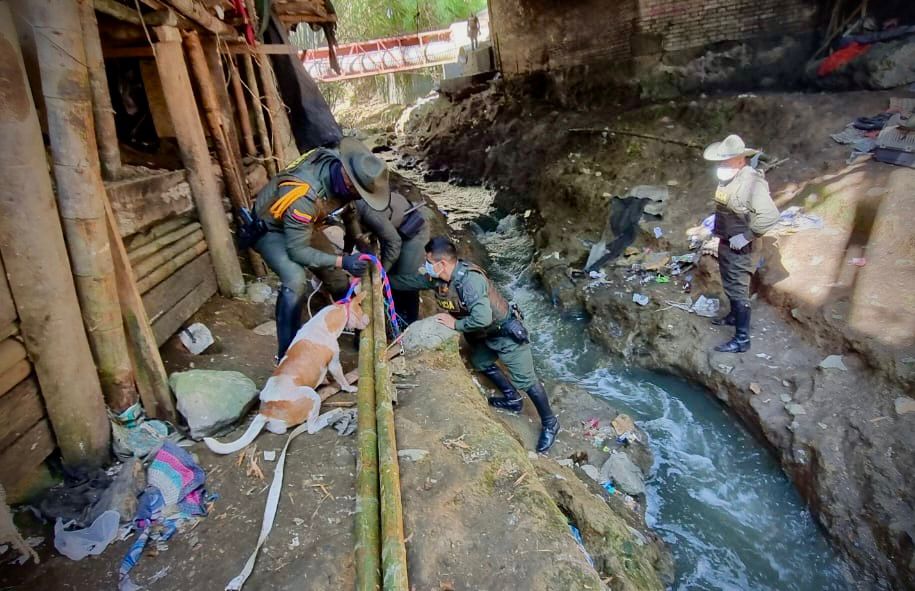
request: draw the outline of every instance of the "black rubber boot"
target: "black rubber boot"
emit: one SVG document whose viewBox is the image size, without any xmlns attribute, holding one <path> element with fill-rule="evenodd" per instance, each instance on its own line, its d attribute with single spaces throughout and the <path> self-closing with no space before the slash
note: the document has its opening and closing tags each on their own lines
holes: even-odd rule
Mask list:
<svg viewBox="0 0 915 591">
<path fill-rule="evenodd" d="M 296 295 L 294 291 L 285 286 L 281 286 L 277 298 L 275 311 L 278 346 L 278 351 L 276 359 L 277 364 L 282 359 L 301 325 L 303 298 Z"/>
<path fill-rule="evenodd" d="M 722 317 L 716 318 L 711 321 L 712 324 L 716 326 L 723 326 L 721 325 L 734 326 L 735 324 L 735 302 L 731 301 L 730 304 L 730 308 L 728 314 Z"/>
<path fill-rule="evenodd" d="M 487 376 L 498 389 L 502 392 L 503 396 L 495 397 L 488 397 L 488 403 L 493 407 L 514 412 L 521 412 L 523 405 L 523 399 L 507 377 L 502 372 L 495 364 L 482 370 L 482 373 Z"/>
<path fill-rule="evenodd" d="M 553 445 L 560 428 L 558 419 L 552 412 L 546 391 L 542 384 L 538 383 L 526 391 L 534 405 L 541 419 L 542 429 L 536 447 L 537 453 L 546 453 Z"/>
<path fill-rule="evenodd" d="M 734 302 L 735 316 L 735 336 L 727 342 L 715 347 L 715 351 L 730 353 L 742 353 L 748 351 L 751 345 L 749 333 L 751 315 L 749 302 Z"/>
</svg>

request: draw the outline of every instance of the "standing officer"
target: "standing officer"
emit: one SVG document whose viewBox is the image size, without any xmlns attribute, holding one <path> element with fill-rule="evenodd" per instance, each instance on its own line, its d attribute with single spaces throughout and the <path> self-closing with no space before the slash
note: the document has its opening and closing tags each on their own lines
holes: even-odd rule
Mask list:
<svg viewBox="0 0 915 591">
<path fill-rule="evenodd" d="M 379 239 L 381 250 L 381 261 L 386 271 L 391 275 L 407 275 L 415 273 L 424 262 L 424 248 L 430 237 L 430 225 L 425 217 L 424 202 L 413 205 L 405 196 L 392 191 L 389 207 L 382 211 L 375 209 L 363 199 L 355 203 L 361 228 L 369 231 Z M 419 294 L 415 291 L 404 291 L 392 289 L 395 306 L 400 317 L 409 324 L 417 320 L 419 316 Z"/>
<path fill-rule="evenodd" d="M 748 165 L 746 158 L 757 154 L 758 150 L 747 148 L 743 140 L 737 135 L 730 135 L 721 141 L 713 143 L 706 148 L 703 155 L 705 160 L 717 163 L 716 174 L 719 183 L 715 194 L 716 210 L 713 234 L 719 237 L 718 258 L 720 272 L 724 290 L 730 301 L 730 311 L 726 316 L 712 321 L 715 325 L 735 325 L 735 336 L 727 342 L 715 347 L 716 352 L 741 353 L 750 349 L 750 311 L 749 288 L 752 275 L 755 271 L 753 252 L 755 241 L 778 222 L 779 213 L 771 198 L 768 185 L 762 172 Z"/>
<path fill-rule="evenodd" d="M 359 141 L 352 138 L 343 138 L 338 151 L 320 147 L 305 154 L 273 178 L 258 194 L 254 207 L 257 217 L 265 223 L 267 232 L 253 245 L 269 267 L 280 276 L 282 284 L 276 301 L 276 315 L 278 346 L 278 360 L 282 358 L 301 324 L 301 315 L 307 280 L 306 267 L 315 274 L 336 298 L 347 290 L 348 280 L 345 271 L 357 277 L 363 274 L 368 265 L 355 254 L 339 254 L 323 233 L 328 214 L 360 198 L 370 207 L 382 210 L 389 206 L 388 171 L 384 163 L 374 155 Z"/>
<path fill-rule="evenodd" d="M 497 408 L 517 412 L 522 410 L 523 400 L 513 384 L 526 391 L 540 416 L 542 428 L 536 447 L 537 452 L 544 453 L 552 447 L 559 429 L 558 419 L 552 412 L 545 389 L 536 376 L 527 332 L 516 313 L 481 268 L 471 263 L 458 259 L 455 244 L 443 236 L 431 238 L 425 247 L 424 274 L 391 276 L 391 288 L 403 290 L 433 289 L 439 307 L 448 312 L 435 315 L 438 322 L 463 334 L 471 348 L 471 362 L 475 368 L 483 372 L 502 392 L 503 396 L 488 398 L 489 404 Z M 511 377 L 510 381 L 495 364 L 498 359 L 505 365 Z"/>
</svg>

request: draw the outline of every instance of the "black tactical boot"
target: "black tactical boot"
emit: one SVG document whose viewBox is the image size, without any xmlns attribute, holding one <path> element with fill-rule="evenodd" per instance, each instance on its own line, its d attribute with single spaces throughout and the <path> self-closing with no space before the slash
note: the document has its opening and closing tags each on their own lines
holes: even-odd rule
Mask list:
<svg viewBox="0 0 915 591">
<path fill-rule="evenodd" d="M 727 342 L 715 347 L 715 351 L 731 353 L 742 353 L 748 351 L 751 345 L 749 333 L 750 317 L 750 306 L 749 302 L 734 302 L 735 316 L 735 336 Z"/>
<path fill-rule="evenodd" d="M 536 447 L 537 453 L 546 453 L 553 445 L 560 428 L 558 419 L 553 413 L 551 409 L 546 391 L 542 384 L 538 383 L 526 391 L 532 401 L 541 419 L 542 429 Z"/>
<path fill-rule="evenodd" d="M 502 392 L 503 396 L 493 397 L 488 397 L 488 403 L 493 407 L 514 412 L 521 412 L 523 405 L 523 399 L 509 380 L 495 364 L 482 370 L 482 373 L 487 376 L 498 389 Z"/>
<path fill-rule="evenodd" d="M 285 286 L 281 286 L 277 298 L 275 311 L 278 346 L 278 351 L 276 359 L 277 364 L 282 360 L 288 348 L 292 342 L 301 324 L 303 298 L 296 295 L 294 291 Z"/>
<path fill-rule="evenodd" d="M 712 324 L 716 326 L 723 326 L 721 325 L 734 326 L 735 324 L 735 302 L 731 301 L 730 304 L 730 308 L 728 314 L 722 317 L 716 318 L 711 321 Z"/>
</svg>

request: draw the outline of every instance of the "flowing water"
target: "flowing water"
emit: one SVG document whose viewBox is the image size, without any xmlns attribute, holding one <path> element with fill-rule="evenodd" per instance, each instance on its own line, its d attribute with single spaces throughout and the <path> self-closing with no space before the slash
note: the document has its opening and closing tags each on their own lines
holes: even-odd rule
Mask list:
<svg viewBox="0 0 915 591">
<path fill-rule="evenodd" d="M 585 320 L 564 318 L 530 278 L 529 266 L 534 246 L 516 216 L 504 217 L 495 231 L 477 233 L 492 258 L 491 275 L 502 284 L 524 311 L 541 376 L 548 380 L 576 383 L 632 416 L 649 435 L 655 462 L 648 483 L 647 521 L 669 544 L 675 559 L 677 577 L 674 590 L 792 590 L 803 591 L 847 589 L 845 569 L 775 459 L 707 391 L 678 379 L 649 372 L 628 370 L 612 362 L 587 338 Z"/>
</svg>

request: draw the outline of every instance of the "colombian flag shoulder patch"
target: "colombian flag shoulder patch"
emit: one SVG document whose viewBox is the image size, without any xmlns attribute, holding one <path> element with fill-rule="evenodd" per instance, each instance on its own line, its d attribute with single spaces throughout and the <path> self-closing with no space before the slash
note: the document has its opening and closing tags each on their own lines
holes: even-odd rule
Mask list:
<svg viewBox="0 0 915 591">
<path fill-rule="evenodd" d="M 293 219 L 302 223 L 311 223 L 314 218 L 310 215 L 306 213 L 302 212 L 295 208 L 292 208 L 291 216 Z"/>
</svg>

